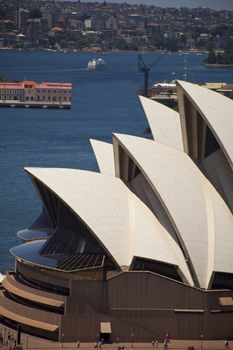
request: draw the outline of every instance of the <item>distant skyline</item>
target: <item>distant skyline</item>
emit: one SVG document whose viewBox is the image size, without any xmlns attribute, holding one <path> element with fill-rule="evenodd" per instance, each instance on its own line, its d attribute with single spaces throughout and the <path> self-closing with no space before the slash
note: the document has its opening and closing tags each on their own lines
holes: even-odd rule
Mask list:
<svg viewBox="0 0 233 350">
<path fill-rule="evenodd" d="M 162 7 L 174 7 L 178 8 L 181 7 L 196 8 L 198 7 L 209 8 L 217 10 L 232 10 L 233 12 L 233 0 L 106 0 L 106 2 L 115 2 L 120 3 L 125 2 L 131 4 L 140 4 L 142 3 L 148 5 L 152 5 Z M 81 0 L 81 1 L 85 2 L 89 2 L 92 0 Z M 99 3 L 102 0 L 98 0 Z"/>
</svg>

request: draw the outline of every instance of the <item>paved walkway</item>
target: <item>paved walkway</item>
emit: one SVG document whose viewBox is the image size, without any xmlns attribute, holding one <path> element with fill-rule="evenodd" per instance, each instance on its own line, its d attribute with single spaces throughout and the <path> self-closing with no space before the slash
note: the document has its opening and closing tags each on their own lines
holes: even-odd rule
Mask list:
<svg viewBox="0 0 233 350">
<path fill-rule="evenodd" d="M 21 342 L 23 346 L 23 350 L 27 349 L 34 350 L 48 350 L 61 349 L 72 350 L 77 349 L 77 343 L 61 343 L 42 339 L 29 335 L 21 334 Z M 171 340 L 168 346 L 168 350 L 172 349 L 173 350 L 188 350 L 188 347 L 194 346 L 194 350 L 226 350 L 224 343 L 224 340 L 211 341 L 191 340 Z M 125 350 L 133 350 L 131 349 L 140 350 L 163 350 L 163 344 L 159 343 L 157 347 L 152 345 L 151 343 L 132 343 L 134 344 L 124 342 L 119 344 L 114 343 L 112 344 L 106 344 L 102 345 L 102 350 L 118 350 L 118 345 L 121 345 L 125 347 Z M 79 349 L 92 350 L 94 349 L 94 343 L 84 343 L 80 342 L 80 346 Z M 1 350 L 10 350 L 12 344 L 8 343 L 8 347 L 2 345 Z M 228 349 L 233 350 L 233 340 L 229 341 L 229 345 Z M 16 332 L 15 332 L 6 328 L 4 328 L 10 331 L 12 336 L 16 339 Z"/>
<path fill-rule="evenodd" d="M 77 349 L 77 343 L 61 343 L 35 338 L 36 337 L 22 335 L 22 341 L 23 349 L 28 349 L 35 350 L 39 349 L 46 350 L 62 349 L 71 350 Z M 219 341 L 203 341 L 203 342 L 195 340 L 172 340 L 168 346 L 168 350 L 171 349 L 183 350 L 183 349 L 187 350 L 189 347 L 193 346 L 195 350 L 221 350 L 226 349 L 224 345 L 224 340 Z M 149 343 L 134 343 L 133 345 L 130 343 L 122 343 L 123 344 L 119 344 L 125 346 L 125 350 L 133 350 L 131 349 L 140 350 L 148 349 L 155 350 L 163 350 L 163 344 L 159 342 L 158 347 L 153 346 Z M 80 343 L 80 348 L 78 349 L 93 350 L 94 348 L 94 342 L 92 343 Z M 106 344 L 102 345 L 102 350 L 118 350 L 118 345 L 114 343 L 115 344 Z M 233 341 L 229 343 L 229 349 L 233 349 Z M 2 348 L 2 350 L 10 350 L 10 346 Z"/>
</svg>

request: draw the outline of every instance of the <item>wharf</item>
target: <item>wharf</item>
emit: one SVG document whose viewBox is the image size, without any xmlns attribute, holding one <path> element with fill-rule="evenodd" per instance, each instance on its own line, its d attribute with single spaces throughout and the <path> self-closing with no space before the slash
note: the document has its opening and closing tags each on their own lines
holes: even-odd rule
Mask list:
<svg viewBox="0 0 233 350">
<path fill-rule="evenodd" d="M 178 102 L 177 95 L 175 94 L 170 95 L 166 94 L 156 94 L 151 96 L 150 99 L 156 102 L 162 103 L 163 104 L 168 107 L 173 108 L 177 108 L 178 106 Z"/>
<path fill-rule="evenodd" d="M 22 108 L 47 108 L 70 109 L 71 107 L 71 102 L 62 102 L 62 103 L 54 101 L 29 101 L 9 100 L 0 100 L 0 107 Z"/>
</svg>

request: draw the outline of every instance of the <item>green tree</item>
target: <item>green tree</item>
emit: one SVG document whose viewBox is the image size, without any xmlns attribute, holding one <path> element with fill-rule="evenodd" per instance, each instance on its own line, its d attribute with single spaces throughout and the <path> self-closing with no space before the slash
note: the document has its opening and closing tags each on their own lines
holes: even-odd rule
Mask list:
<svg viewBox="0 0 233 350">
<path fill-rule="evenodd" d="M 6 17 L 6 12 L 2 9 L 0 9 L 0 20 L 7 18 Z"/>
<path fill-rule="evenodd" d="M 7 80 L 4 75 L 0 74 L 0 82 L 6 82 Z"/>
<path fill-rule="evenodd" d="M 211 64 L 215 64 L 216 62 L 216 56 L 214 51 L 210 51 L 206 60 L 206 63 Z"/>
<path fill-rule="evenodd" d="M 221 25 L 220 25 L 214 28 L 211 32 L 211 34 L 215 36 L 218 35 L 223 36 L 227 34 L 228 34 L 229 30 L 229 27 L 227 25 L 223 24 Z"/>
<path fill-rule="evenodd" d="M 39 18 L 43 17 L 42 16 L 42 14 L 40 10 L 38 9 L 34 9 L 29 13 L 29 17 L 34 19 Z"/>
</svg>

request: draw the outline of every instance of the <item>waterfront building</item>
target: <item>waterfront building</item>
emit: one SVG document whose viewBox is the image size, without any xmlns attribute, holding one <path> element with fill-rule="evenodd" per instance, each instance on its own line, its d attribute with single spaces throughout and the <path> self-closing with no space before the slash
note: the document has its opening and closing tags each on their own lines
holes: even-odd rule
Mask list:
<svg viewBox="0 0 233 350">
<path fill-rule="evenodd" d="M 14 11 L 14 20 L 15 26 L 19 29 L 21 29 L 26 28 L 28 19 L 29 17 L 29 11 L 22 8 L 20 8 L 15 10 Z"/>
<path fill-rule="evenodd" d="M 103 23 L 102 18 L 98 18 L 97 16 L 93 16 L 93 17 L 86 19 L 85 20 L 85 29 L 96 30 L 98 30 L 102 28 L 103 27 Z"/>
<path fill-rule="evenodd" d="M 177 108 L 178 106 L 177 95 L 177 88 L 174 80 L 170 82 L 156 83 L 149 88 L 148 93 L 149 97 L 155 101 L 163 104 L 171 108 Z M 233 88 L 233 84 L 228 84 L 224 82 L 207 82 L 199 85 L 201 85 L 201 86 L 211 90 L 222 94 L 228 97 L 231 97 L 232 95 Z M 143 93 L 142 89 L 140 93 Z"/>
<path fill-rule="evenodd" d="M 44 105 L 48 102 L 48 105 L 60 106 L 63 105 L 68 107 L 71 106 L 72 90 L 72 83 L 59 83 L 51 82 L 37 83 L 33 81 L 23 81 L 18 83 L 12 83 L 4 82 L 0 83 L 0 105 L 8 105 L 14 102 L 15 106 L 19 106 L 25 103 L 31 105 Z"/>
<path fill-rule="evenodd" d="M 113 16 L 111 16 L 106 19 L 106 23 L 105 25 L 107 30 L 111 30 L 116 31 L 118 30 L 118 24 L 116 18 Z"/>
<path fill-rule="evenodd" d="M 53 27 L 55 23 L 55 19 L 56 17 L 54 13 L 53 12 L 49 12 L 43 11 L 42 14 L 42 18 L 44 25 L 45 28 L 49 28 Z"/>
<path fill-rule="evenodd" d="M 42 202 L 41 215 L 27 228 L 18 232 L 18 237 L 25 242 L 9 250 L 15 258 L 15 270 L 8 272 L 2 283 L 3 287 L 0 291 L 0 308 L 1 322 L 15 328 L 20 325 L 23 332 L 64 342 L 95 341 L 102 339 L 106 342 L 119 339 L 123 342 L 149 342 L 153 339 L 163 340 L 166 333 L 174 339 L 215 339 L 233 340 L 232 328 L 233 316 L 233 179 L 233 128 L 232 119 L 233 101 L 218 93 L 191 83 L 178 81 L 177 88 L 180 114 L 169 108 L 144 97 L 140 97 L 141 102 L 152 132 L 153 140 L 124 134 L 113 134 L 111 144 L 95 140 L 90 140 L 101 172 L 59 168 L 25 168 Z"/>
</svg>

